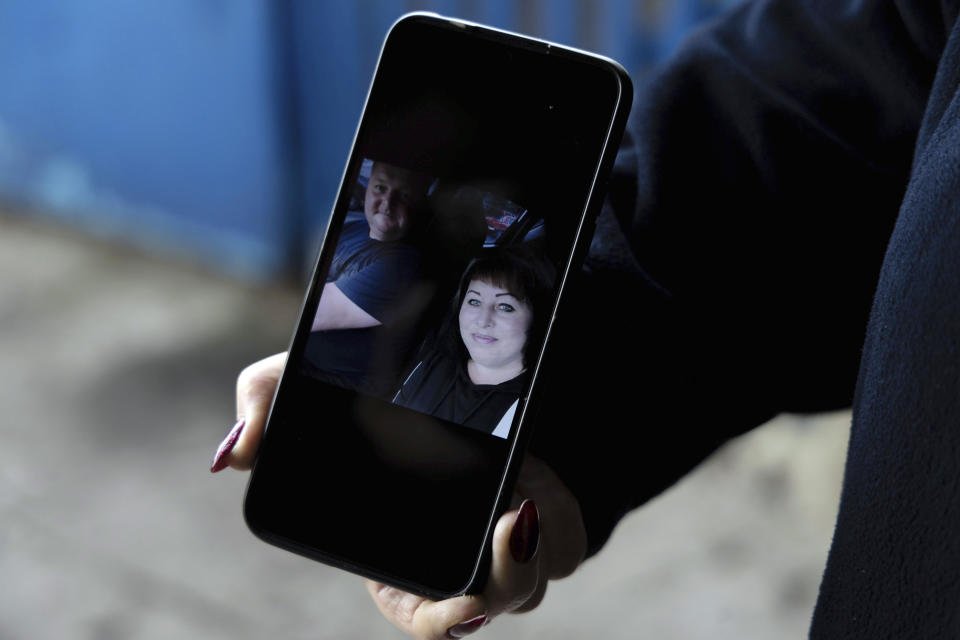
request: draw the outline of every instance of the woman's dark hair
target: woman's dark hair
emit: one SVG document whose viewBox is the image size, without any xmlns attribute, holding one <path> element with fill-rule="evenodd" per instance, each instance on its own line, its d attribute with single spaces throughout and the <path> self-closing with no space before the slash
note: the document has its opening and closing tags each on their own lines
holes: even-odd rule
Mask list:
<svg viewBox="0 0 960 640">
<path fill-rule="evenodd" d="M 459 312 L 471 281 L 478 280 L 507 291 L 531 308 L 532 319 L 524 346 L 523 363 L 525 368 L 530 367 L 532 358 L 537 354 L 531 352 L 530 345 L 538 345 L 545 330 L 550 312 L 549 307 L 554 279 L 554 270 L 547 261 L 524 248 L 496 249 L 477 258 L 469 263 L 461 277 L 458 288 L 438 335 L 438 347 L 449 356 L 457 358 L 462 363 L 470 357 L 459 333 Z"/>
</svg>

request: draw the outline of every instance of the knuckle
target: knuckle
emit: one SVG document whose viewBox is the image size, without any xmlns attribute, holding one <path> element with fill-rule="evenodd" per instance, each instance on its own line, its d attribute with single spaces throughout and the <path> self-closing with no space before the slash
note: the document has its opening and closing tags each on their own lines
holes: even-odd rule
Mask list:
<svg viewBox="0 0 960 640">
<path fill-rule="evenodd" d="M 527 605 L 536 595 L 538 591 L 539 582 L 535 575 L 525 581 L 525 583 L 508 603 L 504 610 L 510 612 L 519 610 Z"/>
<path fill-rule="evenodd" d="M 257 397 L 259 394 L 259 389 L 262 383 L 256 378 L 254 374 L 246 374 L 246 370 L 238 377 L 237 386 L 237 395 L 242 398 L 249 399 Z"/>
<path fill-rule="evenodd" d="M 535 609 L 543 601 L 548 585 L 548 581 L 544 579 L 539 581 L 536 588 L 526 601 L 516 608 L 511 611 L 511 613 L 524 613 Z"/>
<path fill-rule="evenodd" d="M 510 612 L 525 606 L 536 593 L 541 582 L 539 564 L 536 559 L 525 565 L 512 565 L 506 575 L 502 576 L 494 591 L 488 594 L 488 600 L 491 604 L 492 613 Z"/>
<path fill-rule="evenodd" d="M 380 608 L 386 617 L 402 629 L 408 629 L 412 628 L 417 610 L 422 600 L 413 595 L 382 584 L 377 586 L 375 593 Z"/>
<path fill-rule="evenodd" d="M 263 365 L 264 360 L 247 366 L 239 374 L 237 380 L 237 396 L 249 400 L 260 400 L 270 395 L 278 380 L 277 374 L 270 369 L 265 369 Z"/>
<path fill-rule="evenodd" d="M 249 395 L 254 384 L 257 374 L 257 363 L 254 363 L 245 367 L 238 376 L 237 381 L 237 391 L 238 395 Z"/>
</svg>

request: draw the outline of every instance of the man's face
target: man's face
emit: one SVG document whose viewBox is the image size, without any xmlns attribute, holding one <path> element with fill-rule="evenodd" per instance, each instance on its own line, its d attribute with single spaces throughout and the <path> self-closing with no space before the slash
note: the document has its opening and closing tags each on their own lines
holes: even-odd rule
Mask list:
<svg viewBox="0 0 960 640">
<path fill-rule="evenodd" d="M 381 162 L 376 162 L 373 166 L 364 201 L 364 209 L 366 220 L 370 228 L 370 238 L 382 241 L 395 241 L 404 238 L 410 229 L 412 218 L 423 203 L 428 185 L 425 176 Z"/>
</svg>

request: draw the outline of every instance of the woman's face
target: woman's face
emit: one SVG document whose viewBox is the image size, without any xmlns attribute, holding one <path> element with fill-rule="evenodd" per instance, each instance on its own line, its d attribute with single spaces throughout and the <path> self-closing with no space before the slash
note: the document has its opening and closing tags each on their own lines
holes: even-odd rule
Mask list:
<svg viewBox="0 0 960 640">
<path fill-rule="evenodd" d="M 462 339 L 472 359 L 476 364 L 493 369 L 523 367 L 523 351 L 532 318 L 532 310 L 528 304 L 519 300 L 508 291 L 479 280 L 472 280 L 469 284 L 459 312 L 459 326 Z"/>
</svg>

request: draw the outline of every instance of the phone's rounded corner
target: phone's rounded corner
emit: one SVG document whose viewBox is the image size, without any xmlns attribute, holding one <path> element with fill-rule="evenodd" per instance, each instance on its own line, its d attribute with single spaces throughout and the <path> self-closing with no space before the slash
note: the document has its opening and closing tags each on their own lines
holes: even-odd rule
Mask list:
<svg viewBox="0 0 960 640">
<path fill-rule="evenodd" d="M 634 83 L 632 77 L 623 65 L 616 60 L 605 56 L 595 56 L 599 59 L 598 61 L 610 74 L 616 84 L 618 94 L 617 99 L 617 110 L 618 120 L 622 116 L 623 121 L 628 116 L 632 106 L 634 95 Z"/>
<path fill-rule="evenodd" d="M 456 20 L 448 18 L 434 12 L 421 10 L 419 11 L 412 11 L 399 16 L 390 26 L 387 32 L 387 39 L 394 35 L 408 26 L 415 24 L 424 23 L 433 24 L 444 23 L 457 24 Z"/>
<path fill-rule="evenodd" d="M 435 601 L 440 601 L 465 596 L 474 596 L 482 594 L 487 585 L 492 563 L 492 529 L 489 536 L 485 541 L 481 551 L 477 556 L 473 570 L 467 578 L 457 586 L 446 585 L 439 587 L 435 585 L 431 587 L 424 584 L 399 581 L 394 580 L 393 584 L 404 590 L 420 595 Z"/>
<path fill-rule="evenodd" d="M 613 69 L 617 76 L 620 84 L 621 96 L 621 104 L 626 105 L 627 116 L 633 103 L 634 93 L 634 83 L 632 78 L 628 71 L 620 63 L 615 60 L 611 60 Z"/>
<path fill-rule="evenodd" d="M 456 588 L 450 589 L 431 589 L 416 585 L 404 585 L 404 590 L 411 591 L 435 601 L 447 600 L 463 596 L 476 596 L 482 594 L 487 584 L 490 566 L 490 559 L 489 554 L 485 559 L 481 558 L 478 564 L 476 573 L 469 578 L 467 582 Z"/>
<path fill-rule="evenodd" d="M 490 571 L 492 560 L 492 544 L 486 544 L 484 551 L 478 561 L 475 573 L 471 577 L 469 581 L 461 591 L 459 595 L 478 595 L 482 593 L 486 587 Z"/>
<path fill-rule="evenodd" d="M 247 489 L 241 507 L 241 512 L 244 523 L 250 532 L 259 539 L 265 542 L 270 542 L 264 528 L 259 524 L 252 498 L 251 499 L 250 483 L 248 482 Z"/>
</svg>

